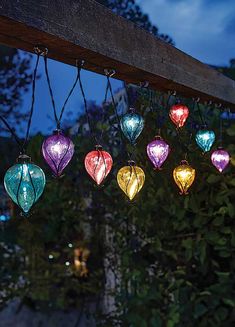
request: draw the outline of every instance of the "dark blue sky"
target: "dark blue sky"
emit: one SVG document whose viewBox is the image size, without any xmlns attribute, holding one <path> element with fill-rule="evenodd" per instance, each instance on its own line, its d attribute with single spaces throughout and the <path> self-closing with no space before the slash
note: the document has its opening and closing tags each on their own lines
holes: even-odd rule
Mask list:
<svg viewBox="0 0 235 327">
<path fill-rule="evenodd" d="M 159 27 L 159 32 L 169 34 L 173 39 L 178 48 L 205 63 L 216 65 L 228 65 L 231 58 L 235 57 L 235 0 L 137 0 L 138 4 L 142 7 L 144 12 L 148 14 L 152 22 Z M 42 131 L 47 134 L 53 126 L 53 120 L 52 109 L 43 69 L 42 61 L 38 71 L 42 77 L 37 83 L 35 112 L 32 123 L 32 132 Z M 77 70 L 73 67 L 50 60 L 48 64 L 56 100 L 57 107 L 61 108 L 68 91 L 72 84 Z M 84 86 L 88 99 L 101 102 L 104 96 L 105 86 L 105 77 L 89 72 L 83 72 Z M 81 109 L 82 101 L 80 93 L 78 86 L 68 105 L 67 110 L 72 112 L 75 119 Z M 24 109 L 29 107 L 30 94 L 25 94 Z M 113 79 L 113 85 L 115 89 L 121 86 L 121 82 Z M 48 114 L 52 119 L 48 119 Z"/>
</svg>

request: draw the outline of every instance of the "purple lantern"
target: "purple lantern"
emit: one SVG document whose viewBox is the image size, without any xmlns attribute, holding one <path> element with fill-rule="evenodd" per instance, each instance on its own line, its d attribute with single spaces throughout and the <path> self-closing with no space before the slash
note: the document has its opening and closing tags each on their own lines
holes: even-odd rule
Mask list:
<svg viewBox="0 0 235 327">
<path fill-rule="evenodd" d="M 153 164 L 156 169 L 161 169 L 161 167 L 164 162 L 167 158 L 169 154 L 170 150 L 170 148 L 168 144 L 159 136 L 156 136 L 154 140 L 147 145 L 147 153 L 149 158 Z"/>
<path fill-rule="evenodd" d="M 226 151 L 222 149 L 217 149 L 219 150 L 216 150 L 212 153 L 211 158 L 212 164 L 220 171 L 218 172 L 223 172 L 223 171 L 227 166 L 229 164 L 230 158 L 229 153 Z"/>
<path fill-rule="evenodd" d="M 54 135 L 52 135 L 45 139 L 42 145 L 42 153 L 45 160 L 52 170 L 56 177 L 62 176 L 61 175 L 65 167 L 67 166 L 71 159 L 74 153 L 74 145 L 72 141 L 69 137 L 64 136 L 61 131 L 62 130 L 55 130 L 53 134 Z"/>
</svg>

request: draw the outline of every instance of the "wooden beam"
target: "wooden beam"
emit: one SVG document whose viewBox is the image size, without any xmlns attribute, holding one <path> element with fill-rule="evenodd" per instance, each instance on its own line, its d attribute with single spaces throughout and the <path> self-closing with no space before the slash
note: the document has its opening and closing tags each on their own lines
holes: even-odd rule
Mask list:
<svg viewBox="0 0 235 327">
<path fill-rule="evenodd" d="M 41 44 L 49 48 L 49 57 L 68 64 L 75 65 L 75 59 L 84 59 L 86 69 L 103 74 L 104 68 L 113 68 L 117 71 L 115 77 L 130 82 L 138 84 L 142 81 L 149 81 L 151 88 L 163 90 L 175 90 L 180 94 L 187 97 L 199 97 L 204 101 L 210 100 L 235 110 L 235 82 L 220 73 L 152 35 L 128 21 L 114 14 L 110 10 L 92 0 L 0 0 L 0 43 L 32 52 L 35 45 Z"/>
</svg>

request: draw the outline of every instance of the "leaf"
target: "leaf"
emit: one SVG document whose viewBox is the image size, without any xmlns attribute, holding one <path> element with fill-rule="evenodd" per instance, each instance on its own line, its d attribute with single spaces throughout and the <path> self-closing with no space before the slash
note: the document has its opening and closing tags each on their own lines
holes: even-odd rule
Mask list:
<svg viewBox="0 0 235 327">
<path fill-rule="evenodd" d="M 218 226 L 222 225 L 224 221 L 224 217 L 223 216 L 219 216 L 215 218 L 212 223 L 213 225 Z"/>
<path fill-rule="evenodd" d="M 210 184 L 213 184 L 219 182 L 221 180 L 221 176 L 220 175 L 216 175 L 212 174 L 207 178 L 207 182 Z"/>
<path fill-rule="evenodd" d="M 222 299 L 225 304 L 234 308 L 235 306 L 235 300 L 226 298 L 224 298 Z"/>
<path fill-rule="evenodd" d="M 199 255 L 201 264 L 204 264 L 206 257 L 206 255 L 207 243 L 203 240 L 202 239 L 199 243 Z"/>
<path fill-rule="evenodd" d="M 194 311 L 194 316 L 196 319 L 200 317 L 207 312 L 208 308 L 202 303 L 197 303 L 199 304 L 196 304 Z"/>
</svg>

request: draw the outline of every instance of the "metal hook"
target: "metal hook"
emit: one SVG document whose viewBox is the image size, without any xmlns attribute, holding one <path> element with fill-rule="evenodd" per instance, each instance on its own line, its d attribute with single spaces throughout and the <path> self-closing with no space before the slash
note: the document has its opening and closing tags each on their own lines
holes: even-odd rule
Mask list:
<svg viewBox="0 0 235 327">
<path fill-rule="evenodd" d="M 149 84 L 149 81 L 141 81 L 139 84 L 141 88 L 148 88 Z"/>
<path fill-rule="evenodd" d="M 85 62 L 85 60 L 81 60 L 81 61 L 78 59 L 76 59 L 76 67 L 78 67 L 82 68 L 84 66 Z"/>
<path fill-rule="evenodd" d="M 48 49 L 48 48 L 42 45 L 38 45 L 34 47 L 34 50 L 35 54 L 40 55 L 45 57 L 46 56 L 47 56 L 49 50 Z"/>
<path fill-rule="evenodd" d="M 107 77 L 111 77 L 115 75 L 116 71 L 114 69 L 110 69 L 106 68 L 105 70 L 104 68 L 104 72 Z"/>
</svg>

